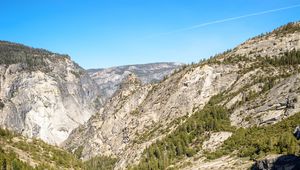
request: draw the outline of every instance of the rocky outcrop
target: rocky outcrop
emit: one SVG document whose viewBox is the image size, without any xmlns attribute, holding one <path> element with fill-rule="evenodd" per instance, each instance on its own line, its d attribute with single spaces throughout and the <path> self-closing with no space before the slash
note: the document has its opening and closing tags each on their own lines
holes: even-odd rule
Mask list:
<svg viewBox="0 0 300 170">
<path fill-rule="evenodd" d="M 300 169 L 300 158 L 294 155 L 272 155 L 265 158 L 261 160 L 258 160 L 255 164 L 251 169 L 254 170 L 295 170 Z"/>
<path fill-rule="evenodd" d="M 115 169 L 123 169 L 129 164 L 133 164 L 137 163 L 144 149 L 152 143 L 163 137 L 174 129 L 178 125 L 173 121 L 179 118 L 187 117 L 197 110 L 202 109 L 212 96 L 219 94 L 222 99 L 218 104 L 228 107 L 232 111 L 231 118 L 232 125 L 245 127 L 255 125 L 266 125 L 265 121 L 272 120 L 272 123 L 278 122 L 285 117 L 289 116 L 298 111 L 300 107 L 295 100 L 295 107 L 287 113 L 283 110 L 272 108 L 271 105 L 281 102 L 288 96 L 299 96 L 299 87 L 297 69 L 281 67 L 277 67 L 270 64 L 266 61 L 267 57 L 283 56 L 285 52 L 295 49 L 299 49 L 300 33 L 300 29 L 293 28 L 299 28 L 299 23 L 294 23 L 292 31 L 288 31 L 284 34 L 280 34 L 276 31 L 267 34 L 263 36 L 256 37 L 242 44 L 236 48 L 219 55 L 212 59 L 201 63 L 184 67 L 176 72 L 166 79 L 159 83 L 147 85 L 136 84 L 129 91 L 123 88 L 118 91 L 105 105 L 97 115 L 93 117 L 84 125 L 72 132 L 68 140 L 64 143 L 64 147 L 72 151 L 79 147 L 83 147 L 82 158 L 87 159 L 96 155 L 112 155 L 120 158 Z M 280 119 L 275 118 L 277 113 L 280 115 Z M 265 45 L 256 45 L 263 41 Z M 270 79 L 274 81 L 271 87 Z M 276 50 L 280 47 L 283 50 Z M 271 54 L 271 56 L 266 56 L 266 54 Z"/>
<path fill-rule="evenodd" d="M 189 166 L 184 165 L 178 169 L 187 170 L 243 170 L 250 169 L 253 164 L 253 162 L 251 161 L 246 161 L 236 157 L 230 156 L 223 156 L 223 157 L 216 159 L 212 160 L 208 160 L 203 157 L 201 157 L 197 159 L 190 159 L 188 164 Z"/>
<path fill-rule="evenodd" d="M 172 121 L 180 117 L 188 115 L 188 113 L 192 113 L 194 108 L 202 108 L 212 96 L 228 89 L 235 82 L 237 75 L 235 72 L 236 67 L 213 65 L 204 65 L 204 66 L 193 68 L 187 68 L 174 74 L 169 78 L 159 84 L 143 86 L 135 83 L 134 88 L 121 88 L 108 102 L 98 115 L 91 118 L 89 122 L 74 131 L 64 145 L 68 150 L 75 151 L 80 145 L 84 148 L 82 154 L 83 159 L 88 159 L 100 153 L 103 155 L 113 155 L 121 158 L 117 168 L 124 168 L 130 162 L 135 162 L 141 154 L 144 148 L 157 138 L 163 134 L 157 134 L 157 136 L 149 141 L 136 142 L 137 138 L 144 133 L 156 127 L 163 129 L 169 126 L 173 126 Z"/>
<path fill-rule="evenodd" d="M 268 56 L 273 57 L 288 51 L 294 50 L 299 50 L 300 48 L 299 32 L 300 22 L 296 22 L 294 23 L 290 23 L 284 26 L 280 27 L 273 31 L 264 35 L 264 34 L 261 35 L 251 39 L 245 42 L 233 49 L 232 53 L 234 56 L 239 55 L 250 58 L 256 58 L 259 56 Z"/>
<path fill-rule="evenodd" d="M 292 115 L 300 111 L 300 105 L 299 107 L 298 97 L 300 94 L 299 87 L 300 89 L 300 74 L 296 74 L 289 77 L 285 79 L 279 80 L 279 82 L 271 89 L 267 93 L 259 95 L 260 96 L 251 101 L 247 102 L 238 108 L 235 109 L 231 116 L 231 120 L 233 125 L 241 127 L 246 127 L 254 124 L 259 125 L 263 125 L 272 124 L 277 122 L 288 116 Z M 281 108 L 280 104 L 285 102 L 287 97 L 294 101 L 294 108 L 286 109 L 283 105 Z"/>
<path fill-rule="evenodd" d="M 81 124 L 85 123 L 96 111 L 97 101 L 97 87 L 93 80 L 91 80 L 87 73 L 75 63 L 67 56 L 56 54 L 43 50 L 30 48 L 22 45 L 5 42 L 0 42 L 0 56 L 1 60 L 0 71 L 0 98 L 3 105 L 0 109 L 0 126 L 15 131 L 29 137 L 39 138 L 51 144 L 58 145 L 69 137 L 70 132 Z"/>
<path fill-rule="evenodd" d="M 246 128 L 253 125 L 264 126 L 277 122 L 295 113 L 300 111 L 299 98 L 300 94 L 299 61 L 292 64 L 289 60 L 286 65 L 277 61 L 282 57 L 288 57 L 287 52 L 295 51 L 300 49 L 300 23 L 292 23 L 267 34 L 259 36 L 249 40 L 235 48 L 208 60 L 197 64 L 183 66 L 179 69 L 173 72 L 173 66 L 165 65 L 151 66 L 149 70 L 135 66 L 102 70 L 91 70 L 89 74 L 97 81 L 98 85 L 93 82 L 84 70 L 71 61 L 69 57 L 5 42 L 0 43 L 0 52 L 2 47 L 0 71 L 1 80 L 0 85 L 0 124 L 4 127 L 14 130 L 30 137 L 37 137 L 54 144 L 58 144 L 72 152 L 76 152 L 84 160 L 100 155 L 111 156 L 120 158 L 114 169 L 124 169 L 130 165 L 138 163 L 145 148 L 172 132 L 198 110 L 202 109 L 210 100 L 215 105 L 220 105 L 227 108 L 230 112 L 230 121 L 233 126 Z M 209 140 L 201 146 L 208 150 L 216 150 L 224 140 L 230 137 L 231 133 L 214 133 Z M 221 161 L 223 167 L 232 167 L 241 161 L 238 159 L 225 156 L 216 161 L 212 161 L 206 164 L 203 169 L 216 167 Z M 192 168 L 204 163 L 204 159 L 199 161 L 195 160 Z M 287 97 L 293 102 L 290 108 L 284 103 Z M 105 92 L 104 97 L 98 98 L 98 91 Z M 155 83 L 150 83 L 157 79 L 162 81 Z M 163 75 L 171 75 L 162 80 Z M 213 132 L 204 132 L 205 135 Z M 244 166 L 249 167 L 249 162 Z M 151 73 L 149 77 L 144 75 Z M 95 109 L 98 105 L 101 109 Z"/>
<path fill-rule="evenodd" d="M 164 62 L 166 63 L 159 63 L 143 64 L 133 65 L 121 66 L 103 69 L 93 69 L 87 70 L 92 79 L 97 83 L 101 94 L 101 101 L 106 102 L 119 88 L 120 83 L 130 74 L 134 74 L 140 79 L 143 84 L 153 83 L 161 81 L 164 77 L 170 75 L 174 71 L 183 65 L 178 63 Z"/>
<path fill-rule="evenodd" d="M 202 149 L 208 151 L 212 152 L 217 150 L 218 147 L 222 145 L 222 143 L 232 135 L 232 132 L 216 132 L 211 134 L 210 133 L 209 139 L 203 142 Z"/>
</svg>

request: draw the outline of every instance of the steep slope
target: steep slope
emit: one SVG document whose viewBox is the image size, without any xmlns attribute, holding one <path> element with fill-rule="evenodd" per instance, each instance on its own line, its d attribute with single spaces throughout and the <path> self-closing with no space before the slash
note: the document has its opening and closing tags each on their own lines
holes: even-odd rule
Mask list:
<svg viewBox="0 0 300 170">
<path fill-rule="evenodd" d="M 39 140 L 35 139 L 29 139 L 19 135 L 10 132 L 6 130 L 0 129 L 0 163 L 1 169 L 24 169 L 28 170 L 39 169 L 83 169 L 83 163 L 73 155 L 57 147 L 52 146 L 45 143 Z"/>
<path fill-rule="evenodd" d="M 300 44 L 300 23 L 291 23 L 277 29 L 270 33 L 253 38 L 233 49 L 201 63 L 196 65 L 185 66 L 160 83 L 145 86 L 137 85 L 129 89 L 120 89 L 98 114 L 94 116 L 85 124 L 72 132 L 71 136 L 63 146 L 72 151 L 79 147 L 83 147 L 82 158 L 87 159 L 96 155 L 109 155 L 121 158 L 116 165 L 115 169 L 124 169 L 131 164 L 136 164 L 141 160 L 138 170 L 148 167 L 163 169 L 196 154 L 202 154 L 202 142 L 208 138 L 212 131 L 230 131 L 235 133 L 235 126 L 248 127 L 255 125 L 265 125 L 275 123 L 300 111 L 297 98 L 299 94 L 299 70 L 300 58 L 299 54 Z M 288 96 L 293 102 L 293 107 L 287 107 L 280 105 Z M 168 155 L 168 159 L 161 159 L 160 154 Z"/>
<path fill-rule="evenodd" d="M 179 68 L 179 67 L 183 64 L 166 62 L 167 63 L 155 63 L 147 64 L 131 65 L 115 67 L 104 69 L 92 69 L 88 70 L 88 72 L 91 77 L 98 85 L 100 90 L 101 96 L 102 101 L 104 102 L 112 96 L 119 87 L 120 84 L 123 80 L 125 78 L 130 74 L 135 74 L 142 82 L 144 84 L 157 82 L 161 80 L 166 76 L 170 75 L 174 70 Z"/>
<path fill-rule="evenodd" d="M 52 53 L 45 50 L 31 48 L 18 44 L 0 41 L 0 48 L 0 112 L 0 124 L 2 128 L 6 128 L 22 134 L 26 136 L 39 138 L 51 144 L 59 144 L 67 138 L 72 130 L 87 121 L 96 111 L 98 93 L 97 86 L 84 70 L 71 60 L 68 56 Z"/>
<path fill-rule="evenodd" d="M 148 166 L 163 169 L 170 166 L 179 168 L 188 167 L 196 167 L 207 162 L 206 158 L 213 159 L 221 156 L 222 165 L 230 169 L 244 167 L 243 162 L 249 166 L 248 162 L 234 157 L 246 157 L 250 156 L 251 161 L 257 159 L 271 153 L 288 154 L 298 154 L 299 150 L 297 146 L 297 142 L 292 134 L 294 128 L 300 123 L 298 117 L 300 109 L 298 98 L 300 94 L 299 88 L 300 42 L 300 23 L 290 23 L 268 34 L 253 38 L 234 49 L 226 52 L 207 61 L 205 64 L 234 65 L 238 67 L 238 76 L 232 87 L 213 97 L 207 105 L 201 110 L 194 113 L 191 117 L 187 119 L 165 138 L 154 143 L 148 149 L 144 151 L 142 159 L 138 166 L 141 170 Z M 213 136 L 216 131 L 228 131 L 234 134 L 229 137 L 220 148 L 215 148 L 216 152 L 211 153 L 205 150 L 205 143 Z M 221 167 L 217 164 L 218 160 L 214 160 L 205 167 L 199 169 L 211 168 L 216 169 Z M 299 112 L 297 116 L 281 124 L 281 121 Z M 248 49 L 250 48 L 259 50 L 257 51 L 242 52 L 240 49 Z M 253 125 L 262 126 L 271 125 L 268 129 L 263 127 L 256 128 L 252 128 Z M 252 127 L 244 131 L 237 127 L 247 128 L 245 127 Z M 269 45 L 258 45 L 262 42 Z M 220 134 L 216 139 L 223 137 Z M 278 46 L 283 48 L 277 50 Z M 226 155 L 231 156 L 230 160 Z M 165 157 L 158 156 L 162 154 Z"/>
<path fill-rule="evenodd" d="M 83 169 L 85 170 L 112 169 L 112 167 L 117 160 L 107 157 L 96 157 L 91 160 L 84 162 L 78 159 L 79 149 L 74 155 L 60 148 L 47 144 L 40 140 L 34 139 L 30 139 L 15 133 L 13 133 L 7 130 L 0 129 L 0 165 L 3 170 L 9 169 L 18 170 L 53 170 L 74 169 L 78 170 Z"/>
<path fill-rule="evenodd" d="M 138 133 L 142 133 L 148 129 L 150 130 L 161 123 L 166 125 L 178 117 L 184 116 L 188 113 L 192 112 L 193 108 L 205 105 L 211 96 L 216 94 L 230 87 L 237 75 L 233 73 L 235 68 L 227 67 L 221 67 L 215 65 L 196 69 L 187 73 L 187 69 L 176 73 L 168 79 L 157 85 L 149 85 L 138 87 L 127 93 L 128 89 L 119 91 L 107 104 L 101 112 L 94 117 L 86 124 L 78 129 L 79 134 L 74 133 L 70 140 L 74 145 L 76 141 L 78 146 L 84 145 L 83 155 L 86 159 L 93 155 L 100 153 L 98 152 L 116 155 L 122 153 L 126 146 L 134 140 Z M 68 143 L 65 146 L 73 146 Z M 223 73 L 222 78 L 219 74 Z M 126 140 L 123 139 L 126 135 Z M 73 138 L 75 137 L 78 141 Z"/>
</svg>

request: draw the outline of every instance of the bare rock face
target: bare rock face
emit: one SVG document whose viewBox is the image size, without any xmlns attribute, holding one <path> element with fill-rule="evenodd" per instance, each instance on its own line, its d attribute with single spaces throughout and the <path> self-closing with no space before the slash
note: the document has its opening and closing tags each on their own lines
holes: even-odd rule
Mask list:
<svg viewBox="0 0 300 170">
<path fill-rule="evenodd" d="M 109 155 L 118 157 L 120 159 L 116 165 L 115 169 L 125 169 L 128 165 L 136 164 L 139 160 L 143 150 L 157 140 L 162 138 L 176 128 L 173 121 L 179 118 L 189 117 L 195 111 L 203 108 L 213 95 L 220 95 L 222 99 L 218 104 L 225 106 L 232 111 L 230 119 L 234 126 L 246 127 L 256 125 L 265 125 L 277 122 L 299 111 L 300 109 L 299 100 L 294 100 L 294 109 L 280 110 L 275 105 L 284 101 L 286 97 L 297 98 L 300 94 L 298 67 L 279 66 L 275 66 L 267 62 L 268 57 L 272 58 L 284 56 L 285 52 L 300 49 L 300 27 L 299 23 L 293 23 L 287 27 L 283 27 L 265 35 L 256 37 L 244 43 L 232 50 L 219 55 L 212 59 L 199 64 L 183 67 L 164 80 L 156 84 L 150 84 L 144 85 L 134 80 L 136 78 L 128 78 L 135 81 L 127 81 L 126 88 L 122 88 L 115 92 L 111 99 L 107 102 L 97 115 L 93 116 L 89 121 L 72 132 L 70 136 L 63 146 L 70 151 L 74 151 L 79 147 L 83 147 L 82 158 L 87 159 L 97 155 Z M 224 139 L 231 135 L 227 134 Z"/>
<path fill-rule="evenodd" d="M 54 144 L 59 144 L 73 153 L 80 148 L 81 152 L 81 158 L 85 160 L 100 155 L 119 157 L 114 169 L 125 169 L 130 165 L 137 164 L 145 148 L 174 131 L 177 127 L 196 111 L 202 109 L 210 101 L 213 96 L 218 95 L 218 100 L 215 104 L 225 106 L 231 111 L 230 118 L 232 126 L 247 128 L 254 125 L 263 126 L 277 122 L 295 113 L 300 111 L 299 97 L 300 93 L 300 68 L 299 63 L 292 65 L 278 62 L 281 57 L 287 57 L 286 52 L 295 52 L 300 49 L 300 23 L 291 23 L 272 32 L 249 40 L 235 48 L 206 61 L 193 65 L 183 66 L 165 79 L 161 80 L 162 75 L 169 75 L 173 70 L 173 66 L 165 65 L 152 66 L 144 72 L 145 68 L 136 68 L 139 66 L 133 66 L 103 70 L 92 70 L 89 74 L 98 82 L 97 86 L 83 70 L 75 64 L 66 56 L 61 56 L 41 50 L 36 50 L 6 43 L 0 43 L 2 49 L 0 71 L 1 79 L 0 90 L 0 124 L 30 137 L 37 137 Z M 204 146 L 209 150 L 214 150 L 232 134 L 225 132 L 213 134 Z M 220 162 L 230 162 L 230 167 L 236 163 L 237 159 L 233 159 L 228 156 L 205 165 L 202 169 L 215 167 Z M 98 99 L 98 91 L 106 93 Z M 195 162 L 195 166 L 201 165 L 204 161 Z M 293 103 L 284 104 L 287 98 Z M 161 81 L 156 83 L 149 83 L 156 79 Z M 102 107 L 99 109 L 95 109 L 97 105 Z M 14 56 L 14 60 L 10 60 L 11 56 Z M 147 77 L 150 72 L 151 77 Z"/>
<path fill-rule="evenodd" d="M 117 168 L 124 168 L 130 162 L 135 161 L 140 156 L 142 152 L 151 142 L 147 141 L 140 143 L 134 142 L 139 135 L 158 126 L 164 128 L 174 120 L 179 117 L 185 116 L 189 113 L 193 112 L 193 108 L 202 108 L 212 96 L 217 94 L 227 89 L 233 84 L 237 77 L 235 71 L 236 67 L 213 65 L 205 65 L 194 68 L 187 68 L 176 73 L 161 83 L 154 85 L 147 85 L 143 86 L 135 81 L 131 81 L 131 88 L 121 88 L 108 102 L 98 115 L 93 116 L 85 125 L 80 127 L 74 131 L 64 145 L 68 149 L 73 151 L 80 146 L 84 147 L 82 154 L 83 159 L 88 159 L 100 153 L 103 155 L 113 155 L 121 158 Z"/>
<path fill-rule="evenodd" d="M 250 169 L 255 170 L 276 170 L 280 169 L 285 170 L 295 170 L 300 169 L 300 158 L 294 155 L 271 155 L 264 159 L 257 161 L 253 167 Z"/>
<path fill-rule="evenodd" d="M 298 97 L 300 94 L 299 87 L 299 69 L 297 67 L 281 66 L 273 65 L 266 60 L 274 60 L 285 56 L 286 52 L 297 51 L 300 49 L 300 25 L 300 22 L 290 23 L 264 35 L 260 35 L 245 42 L 225 54 L 215 59 L 220 62 L 228 62 L 237 64 L 239 68 L 239 77 L 231 89 L 225 93 L 228 97 L 224 99 L 223 103 L 228 108 L 232 110 L 231 119 L 232 125 L 240 127 L 248 127 L 254 125 L 264 125 L 273 124 L 283 119 L 300 111 Z M 287 98 L 293 101 L 294 108 L 292 109 L 281 107 L 282 103 L 285 103 Z"/>
<path fill-rule="evenodd" d="M 269 56 L 271 57 L 278 56 L 278 54 L 282 54 L 285 52 L 293 50 L 300 50 L 299 29 L 300 25 L 299 21 L 294 23 L 290 23 L 284 26 L 280 27 L 276 29 L 272 32 L 265 35 L 261 35 L 251 39 L 245 42 L 238 46 L 233 50 L 235 55 L 240 55 L 251 58 L 255 58 L 259 56 Z"/>
<path fill-rule="evenodd" d="M 130 74 L 134 74 L 141 80 L 142 84 L 145 84 L 158 82 L 166 76 L 170 75 L 174 71 L 183 65 L 178 63 L 164 62 L 166 63 L 161 63 L 141 64 L 135 65 L 121 66 L 103 69 L 93 69 L 87 70 L 92 79 L 97 83 L 101 94 L 101 101 L 105 102 L 112 97 L 114 93 L 118 90 L 120 85 L 126 77 Z"/>
<path fill-rule="evenodd" d="M 296 73 L 296 74 L 289 77 L 281 80 L 267 93 L 261 95 L 252 101 L 247 102 L 238 108 L 234 110 L 234 111 L 231 115 L 232 126 L 233 125 L 241 127 L 247 127 L 253 125 L 263 125 L 272 124 L 277 122 L 283 119 L 288 116 L 292 115 L 300 111 L 300 108 L 298 99 L 300 92 L 298 89 L 300 89 L 300 74 Z M 293 102 L 294 108 L 286 109 L 285 106 L 281 106 L 281 103 L 286 103 L 286 98 L 290 98 Z"/>
<path fill-rule="evenodd" d="M 202 149 L 205 150 L 210 151 L 210 152 L 214 151 L 220 146 L 221 146 L 224 141 L 229 138 L 232 134 L 231 132 L 216 132 L 211 134 L 210 135 L 210 136 L 208 140 L 203 142 L 203 144 Z"/>
<path fill-rule="evenodd" d="M 73 129 L 86 122 L 96 111 L 95 107 L 97 104 L 97 86 L 90 78 L 86 72 L 76 64 L 71 61 L 69 57 L 56 54 L 43 50 L 35 49 L 16 44 L 5 42 L 0 42 L 0 56 L 1 60 L 0 69 L 0 98 L 3 107 L 0 108 L 0 123 L 1 127 L 10 129 L 26 136 L 39 138 L 51 144 L 58 145 L 65 140 Z"/>
</svg>

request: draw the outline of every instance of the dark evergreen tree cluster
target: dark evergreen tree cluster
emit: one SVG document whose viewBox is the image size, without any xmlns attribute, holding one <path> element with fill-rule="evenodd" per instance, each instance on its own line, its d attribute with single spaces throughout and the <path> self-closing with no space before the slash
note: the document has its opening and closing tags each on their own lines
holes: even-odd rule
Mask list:
<svg viewBox="0 0 300 170">
<path fill-rule="evenodd" d="M 43 57 L 35 57 L 28 55 L 13 55 L 9 54 L 3 55 L 2 53 L 1 57 L 0 64 L 7 64 L 5 65 L 15 64 L 19 63 L 26 64 L 27 67 L 32 69 L 45 66 L 46 64 Z"/>
<path fill-rule="evenodd" d="M 298 24 L 294 22 L 291 22 L 287 24 L 274 30 L 271 32 L 269 32 L 263 33 L 253 38 L 260 38 L 264 36 L 267 36 L 273 33 L 274 34 L 277 36 L 286 36 L 284 35 L 293 33 L 298 32 L 300 31 L 300 27 L 299 24 Z"/>
<path fill-rule="evenodd" d="M 166 169 L 170 165 L 175 162 L 184 157 L 191 157 L 201 149 L 202 143 L 204 139 L 204 132 L 210 131 L 233 130 L 230 126 L 229 115 L 228 110 L 222 107 L 215 104 L 214 100 L 217 100 L 215 96 L 205 107 L 204 109 L 195 113 L 190 117 L 183 123 L 177 127 L 177 129 L 165 138 L 156 142 L 149 147 L 144 151 L 143 156 L 138 166 L 131 168 L 134 169 Z"/>
<path fill-rule="evenodd" d="M 46 50 L 32 48 L 19 44 L 9 43 L 11 42 L 0 41 L 0 64 L 5 64 L 7 65 L 20 63 L 24 64 L 24 67 L 28 68 L 31 70 L 42 69 L 47 70 L 47 64 L 46 59 L 48 59 L 53 62 L 62 58 L 70 58 L 66 55 L 57 55 Z M 56 55 L 56 57 L 52 57 L 52 55 Z"/>
<path fill-rule="evenodd" d="M 300 151 L 300 142 L 296 140 L 293 135 L 293 131 L 296 126 L 300 124 L 300 113 L 295 114 L 295 115 L 276 124 L 262 127 L 242 128 L 236 129 L 230 125 L 229 115 L 229 111 L 223 107 L 216 104 L 223 100 L 222 95 L 218 95 L 213 97 L 210 101 L 202 110 L 195 113 L 184 122 L 177 127 L 175 131 L 171 133 L 161 140 L 159 140 L 146 148 L 138 165 L 130 168 L 131 169 L 146 169 L 150 170 L 165 169 L 185 157 L 191 157 L 199 151 L 201 150 L 202 143 L 206 138 L 204 132 L 210 131 L 232 131 L 234 135 L 225 141 L 222 147 L 215 152 L 209 153 L 205 153 L 208 159 L 213 159 L 234 153 L 234 151 L 238 151 L 238 156 L 243 157 L 250 157 L 250 159 L 257 159 L 271 153 L 280 154 L 294 154 L 299 155 Z M 271 87 L 273 84 L 273 80 L 269 79 Z"/>
<path fill-rule="evenodd" d="M 5 105 L 0 98 L 0 109 L 3 109 Z"/>
<path fill-rule="evenodd" d="M 216 152 L 208 154 L 208 158 L 215 158 L 232 153 L 234 151 L 238 151 L 238 156 L 243 157 L 250 157 L 250 159 L 256 159 L 267 155 L 272 153 L 277 154 L 291 154 L 300 155 L 300 141 L 297 141 L 293 134 L 294 129 L 300 124 L 300 113 L 298 113 L 276 124 L 268 126 L 247 128 L 248 129 L 241 128 L 236 130 L 236 131 L 224 144 L 221 149 Z"/>
<path fill-rule="evenodd" d="M 97 156 L 99 157 L 95 157 L 89 160 L 84 163 L 84 169 L 89 170 L 113 170 L 116 162 L 117 162 L 118 159 L 117 158 L 113 158 L 105 156 Z"/>
<path fill-rule="evenodd" d="M 300 63 L 300 51 L 295 50 L 291 50 L 293 51 L 285 52 L 283 56 L 278 57 L 274 56 L 276 57 L 266 57 L 266 62 L 274 66 L 278 66 L 291 65 L 299 65 Z"/>
<path fill-rule="evenodd" d="M 287 34 L 298 32 L 300 31 L 300 25 L 294 22 L 291 22 L 279 28 L 274 30 L 273 33 L 275 33 L 278 37 L 278 35 L 283 36 Z"/>
</svg>

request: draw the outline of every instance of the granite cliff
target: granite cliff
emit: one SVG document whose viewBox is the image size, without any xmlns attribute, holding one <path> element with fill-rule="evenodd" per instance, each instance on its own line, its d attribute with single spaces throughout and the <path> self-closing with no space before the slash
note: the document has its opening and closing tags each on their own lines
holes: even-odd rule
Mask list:
<svg viewBox="0 0 300 170">
<path fill-rule="evenodd" d="M 292 133 L 295 127 L 300 124 L 300 106 L 299 102 L 300 88 L 300 22 L 295 22 L 280 27 L 271 32 L 250 39 L 230 50 L 195 64 L 178 66 L 172 63 L 164 63 L 144 65 L 137 65 L 86 71 L 80 67 L 67 56 L 8 42 L 0 42 L 0 54 L 1 58 L 0 69 L 0 126 L 32 138 L 39 138 L 50 144 L 58 145 L 82 160 L 90 163 L 96 169 L 106 167 L 118 169 L 242 169 L 278 166 L 285 167 L 290 165 L 281 165 L 281 157 L 287 154 L 292 154 L 295 161 L 300 152 L 299 143 Z M 269 159 L 269 154 L 278 154 L 275 159 Z"/>
<path fill-rule="evenodd" d="M 178 63 L 165 62 L 163 63 L 158 63 L 142 64 L 122 66 L 108 68 L 102 69 L 91 69 L 87 70 L 90 76 L 98 85 L 101 94 L 101 98 L 104 103 L 118 90 L 120 85 L 125 78 L 130 74 L 134 74 L 140 79 L 143 84 L 156 83 L 162 80 L 164 77 L 169 75 L 177 69 L 183 65 Z"/>
<path fill-rule="evenodd" d="M 30 138 L 34 137 L 39 138 L 51 144 L 58 145 L 65 140 L 73 129 L 86 122 L 91 116 L 97 112 L 96 107 L 101 104 L 97 102 L 98 95 L 97 86 L 94 82 L 84 70 L 70 59 L 70 57 L 49 52 L 45 50 L 32 48 L 17 44 L 6 42 L 0 42 L 0 54 L 1 58 L 0 67 L 0 94 L 1 104 L 0 115 L 0 124 L 2 128 L 6 128 L 22 134 Z"/>
<path fill-rule="evenodd" d="M 260 126 L 264 127 L 281 121 L 300 111 L 298 100 L 300 84 L 299 71 L 300 23 L 290 23 L 269 33 L 258 36 L 251 39 L 233 49 L 229 50 L 210 59 L 196 64 L 184 66 L 159 83 L 143 85 L 136 80 L 136 76 L 128 76 L 130 81 L 124 84 L 131 84 L 129 88 L 120 88 L 97 114 L 92 117 L 88 122 L 74 130 L 63 146 L 72 152 L 78 147 L 82 148 L 81 156 L 85 160 L 98 155 L 104 155 L 120 158 L 114 169 L 124 169 L 137 164 L 143 159 L 146 164 L 140 164 L 137 169 L 149 166 L 155 168 L 173 166 L 182 167 L 187 161 L 190 167 L 204 163 L 202 158 L 197 161 L 188 159 L 180 159 L 173 155 L 168 152 L 167 138 L 172 138 L 182 126 L 186 128 L 185 122 L 193 122 L 192 118 L 204 109 L 211 100 L 217 98 L 213 106 L 218 106 L 228 110 L 229 114 L 228 120 L 232 128 Z M 215 135 L 216 140 L 220 136 L 221 143 L 211 145 L 222 146 L 222 141 L 230 140 L 231 132 L 224 127 L 223 132 Z M 190 149 L 197 140 L 188 138 L 182 145 Z M 158 153 L 162 152 L 172 155 L 172 159 L 162 162 L 161 158 Z M 222 162 L 230 162 L 228 166 L 232 168 L 236 162 L 231 159 L 224 158 Z M 285 106 L 286 99 L 293 102 L 293 107 Z M 202 135 L 208 137 L 215 134 L 208 131 Z M 204 157 L 203 152 L 193 149 L 198 153 L 198 157 Z M 157 155 L 150 159 L 147 153 Z M 212 130 L 217 131 L 214 126 L 212 121 Z M 223 139 L 223 134 L 229 134 Z M 179 157 L 178 148 L 175 148 Z M 152 150 L 146 150 L 149 146 Z M 199 148 L 202 143 L 200 139 Z M 252 165 L 247 162 L 247 166 Z"/>
</svg>

